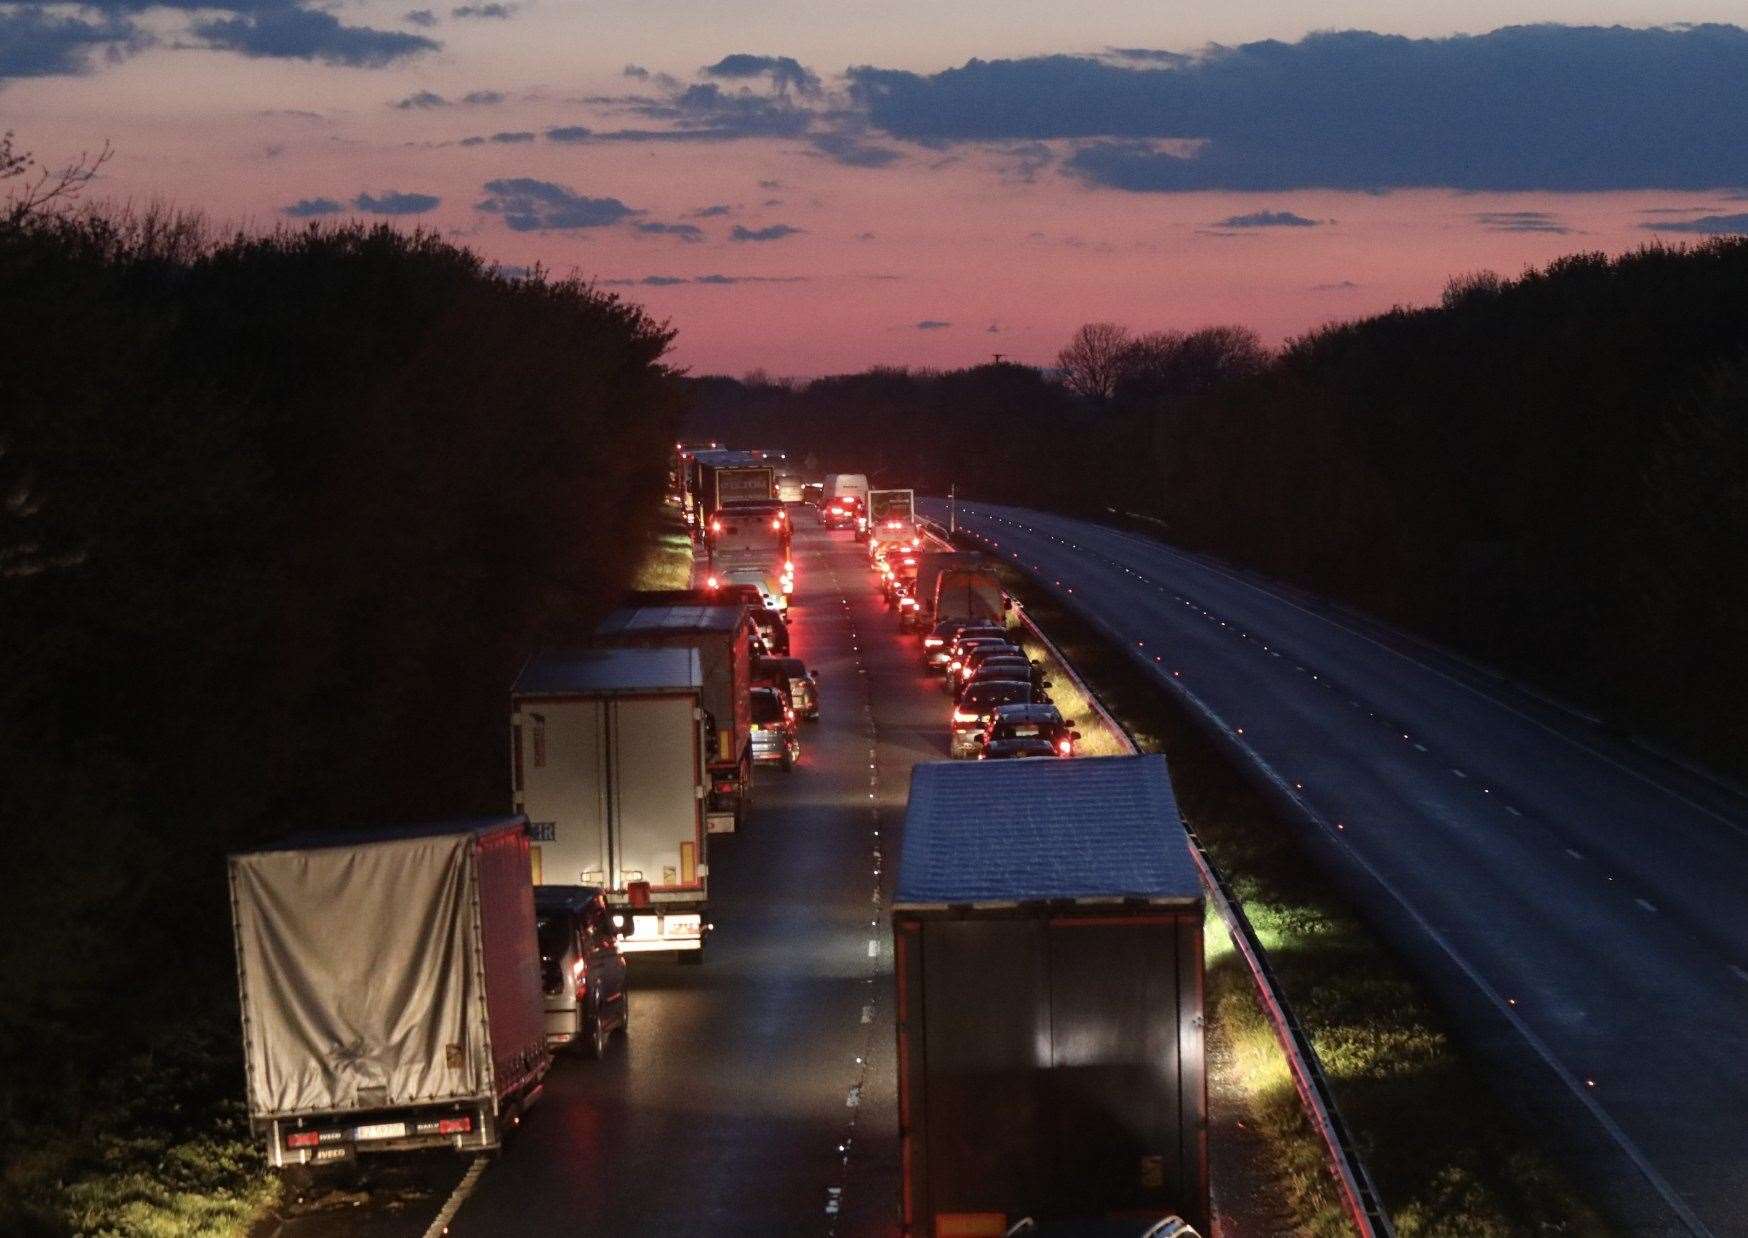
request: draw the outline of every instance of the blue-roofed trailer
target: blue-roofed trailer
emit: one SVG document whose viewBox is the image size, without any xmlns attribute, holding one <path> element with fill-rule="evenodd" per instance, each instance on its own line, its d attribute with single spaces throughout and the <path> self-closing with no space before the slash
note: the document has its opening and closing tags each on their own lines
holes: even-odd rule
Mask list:
<svg viewBox="0 0 1748 1238">
<path fill-rule="evenodd" d="M 698 962 L 709 931 L 705 752 L 711 733 L 702 704 L 703 674 L 699 650 L 686 647 L 544 649 L 529 660 L 513 686 L 511 708 L 513 806 L 529 816 L 535 885 L 604 887 L 621 933 L 619 947 L 623 954 L 675 951 Z"/>
<path fill-rule="evenodd" d="M 1209 1207 L 1203 1031 L 1203 891 L 1182 827 L 1164 757 L 1150 756 L 921 764 L 913 772 L 893 910 L 904 1228 L 909 1235 L 998 1235 L 1023 1217 L 1042 1222 L 1118 1217 L 1181 1217 L 1205 1233 Z"/>
</svg>

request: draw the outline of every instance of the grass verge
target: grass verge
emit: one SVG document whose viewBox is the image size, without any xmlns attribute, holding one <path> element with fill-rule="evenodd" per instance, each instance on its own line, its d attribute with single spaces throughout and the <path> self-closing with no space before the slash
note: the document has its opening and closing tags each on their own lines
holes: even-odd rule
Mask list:
<svg viewBox="0 0 1748 1238">
<path fill-rule="evenodd" d="M 42 1133 L 30 1147 L 9 1158 L 0 1182 L 0 1232 L 24 1236 L 69 1234 L 149 1238 L 243 1235 L 277 1201 L 280 1187 L 249 1134 L 241 1097 L 241 1071 L 235 1010 L 194 1014 L 172 1039 L 118 1063 L 105 1101 L 83 1115 L 75 1128 Z"/>
<path fill-rule="evenodd" d="M 1201 734 L 1163 688 L 1137 673 L 1127 656 L 1022 574 L 1004 567 L 1010 589 L 1143 751 L 1166 752 L 1182 810 L 1205 844 L 1262 940 L 1285 995 L 1305 1027 L 1375 1182 L 1403 1236 L 1607 1234 L 1610 1229 L 1580 1198 L 1492 1090 L 1481 1067 L 1466 1057 L 1437 1004 L 1353 907 L 1334 896 L 1285 823 Z M 1209 929 L 1207 1011 L 1224 1039 L 1295 1232 L 1323 1238 L 1352 1232 L 1326 1169 L 1321 1145 L 1302 1111 L 1271 1029 L 1256 1006 L 1247 970 L 1222 929 Z M 1072 713 L 1062 676 L 1051 692 Z"/>
<path fill-rule="evenodd" d="M 654 533 L 652 545 L 634 576 L 633 588 L 639 590 L 664 590 L 690 588 L 693 563 L 692 543 L 677 509 L 664 506 Z"/>
</svg>

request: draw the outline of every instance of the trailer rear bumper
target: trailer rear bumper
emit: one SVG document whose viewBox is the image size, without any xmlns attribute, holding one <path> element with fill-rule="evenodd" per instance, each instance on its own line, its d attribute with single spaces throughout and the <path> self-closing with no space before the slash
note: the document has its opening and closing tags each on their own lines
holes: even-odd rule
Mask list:
<svg viewBox="0 0 1748 1238">
<path fill-rule="evenodd" d="M 264 1135 L 268 1164 L 276 1168 L 292 1165 L 314 1165 L 345 1162 L 365 1154 L 448 1148 L 464 1153 L 496 1149 L 501 1143 L 500 1124 L 491 1100 L 479 1100 L 438 1107 L 325 1115 L 316 1117 L 255 1119 L 252 1123 L 258 1135 Z"/>
<path fill-rule="evenodd" d="M 627 955 L 662 952 L 701 950 L 712 928 L 702 903 L 689 903 L 668 909 L 659 904 L 629 912 L 627 931 L 623 932 L 618 941 L 620 953 Z"/>
</svg>

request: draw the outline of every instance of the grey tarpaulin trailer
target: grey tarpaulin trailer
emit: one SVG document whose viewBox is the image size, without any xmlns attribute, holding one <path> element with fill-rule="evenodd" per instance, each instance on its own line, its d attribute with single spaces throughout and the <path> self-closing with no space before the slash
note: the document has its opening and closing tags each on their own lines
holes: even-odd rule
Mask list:
<svg viewBox="0 0 1748 1238">
<path fill-rule="evenodd" d="M 341 1160 L 360 1152 L 444 1146 L 471 1151 L 498 1146 L 503 1131 L 537 1099 L 548 1065 L 526 818 L 508 817 L 300 836 L 228 858 L 250 1120 L 273 1165 Z"/>
<path fill-rule="evenodd" d="M 893 909 L 904 1218 L 906 1233 L 974 1232 L 1020 1219 L 1065 1220 L 1144 1212 L 1180 1216 L 1205 1231 L 1209 1207 L 1203 1026 L 1202 887 L 1183 832 L 1164 757 L 922 764 L 914 768 Z"/>
</svg>

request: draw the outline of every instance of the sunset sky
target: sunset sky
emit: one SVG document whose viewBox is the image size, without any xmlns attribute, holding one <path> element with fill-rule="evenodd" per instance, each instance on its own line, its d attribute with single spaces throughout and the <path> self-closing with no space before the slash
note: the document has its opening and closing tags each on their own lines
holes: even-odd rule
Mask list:
<svg viewBox="0 0 1748 1238">
<path fill-rule="evenodd" d="M 111 141 L 117 153 L 92 193 L 106 201 L 166 201 L 251 227 L 358 216 L 436 229 L 508 268 L 540 264 L 621 290 L 679 329 L 674 360 L 699 372 L 811 375 L 885 364 L 951 366 L 1003 355 L 1046 364 L 1079 322 L 1109 318 L 1141 331 L 1238 321 L 1277 341 L 1327 321 L 1435 299 L 1449 275 L 1487 267 L 1508 275 L 1566 253 L 1748 230 L 1748 40 L 1740 0 L 1585 0 L 1309 3 L 1010 0 L 610 0 L 606 2 L 213 0 L 210 7 L 111 0 L 87 7 L 0 1 L 0 124 L 49 164 Z"/>
</svg>

